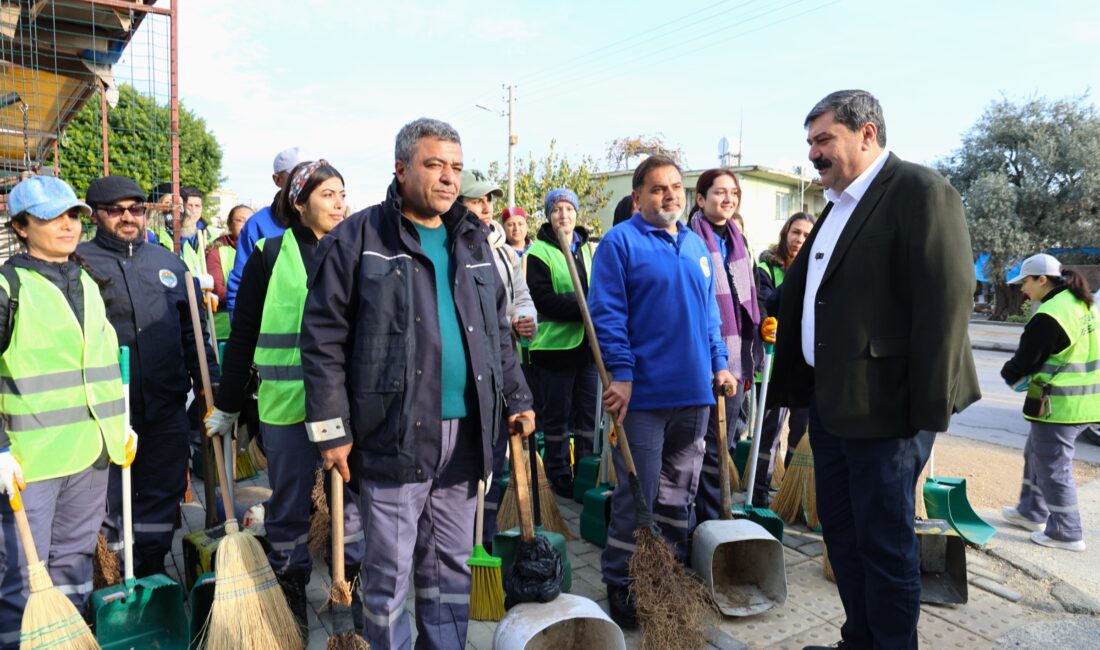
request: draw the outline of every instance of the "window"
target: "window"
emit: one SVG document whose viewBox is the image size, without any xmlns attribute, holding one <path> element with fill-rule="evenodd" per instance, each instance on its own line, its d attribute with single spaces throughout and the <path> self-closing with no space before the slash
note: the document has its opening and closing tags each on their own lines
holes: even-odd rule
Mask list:
<svg viewBox="0 0 1100 650">
<path fill-rule="evenodd" d="M 790 214 L 790 194 L 785 192 L 776 192 L 775 219 L 781 221 L 785 221 Z"/>
</svg>

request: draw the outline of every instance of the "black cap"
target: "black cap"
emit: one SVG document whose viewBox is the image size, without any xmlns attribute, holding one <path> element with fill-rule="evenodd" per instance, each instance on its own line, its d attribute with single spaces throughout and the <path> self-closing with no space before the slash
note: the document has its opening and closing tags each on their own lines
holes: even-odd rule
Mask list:
<svg viewBox="0 0 1100 650">
<path fill-rule="evenodd" d="M 163 182 L 156 185 L 149 194 L 148 199 L 151 202 L 159 202 L 161 198 L 167 195 L 171 195 L 173 192 L 173 186 L 171 182 Z"/>
<path fill-rule="evenodd" d="M 89 184 L 86 194 L 86 202 L 94 206 L 110 204 L 125 199 L 130 199 L 141 201 L 145 200 L 145 194 L 132 178 L 123 176 L 111 175 L 96 179 Z"/>
</svg>

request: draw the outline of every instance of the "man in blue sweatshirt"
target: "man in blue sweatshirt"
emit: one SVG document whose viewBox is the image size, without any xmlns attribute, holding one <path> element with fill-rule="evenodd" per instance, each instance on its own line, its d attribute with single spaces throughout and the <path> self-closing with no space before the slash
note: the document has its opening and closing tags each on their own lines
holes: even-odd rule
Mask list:
<svg viewBox="0 0 1100 650">
<path fill-rule="evenodd" d="M 728 369 L 727 350 L 720 333 L 720 320 L 709 253 L 703 240 L 679 222 L 686 200 L 681 171 L 673 159 L 660 155 L 648 158 L 635 170 L 631 184 L 638 211 L 627 221 L 616 226 L 601 240 L 594 259 L 589 297 L 591 313 L 603 357 L 612 380 L 603 395 L 605 405 L 626 431 L 644 496 L 652 508 L 664 536 L 682 561 L 686 560 L 692 506 L 698 486 L 710 407 L 715 403 L 713 386 L 735 383 Z M 637 624 L 627 565 L 635 549 L 633 533 L 636 526 L 635 505 L 629 481 L 620 480 L 613 497 L 607 544 L 602 555 L 603 580 L 607 584 L 611 617 L 622 627 Z M 613 455 L 618 477 L 628 476 L 620 454 Z"/>
</svg>

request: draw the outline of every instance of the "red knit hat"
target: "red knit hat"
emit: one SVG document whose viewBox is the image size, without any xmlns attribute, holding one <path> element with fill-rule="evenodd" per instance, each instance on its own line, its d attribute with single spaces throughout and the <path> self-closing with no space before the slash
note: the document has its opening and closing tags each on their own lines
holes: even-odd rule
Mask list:
<svg viewBox="0 0 1100 650">
<path fill-rule="evenodd" d="M 528 215 L 521 207 L 505 208 L 502 213 L 501 220 L 502 223 L 513 217 L 517 217 L 521 216 L 526 219 Z"/>
</svg>

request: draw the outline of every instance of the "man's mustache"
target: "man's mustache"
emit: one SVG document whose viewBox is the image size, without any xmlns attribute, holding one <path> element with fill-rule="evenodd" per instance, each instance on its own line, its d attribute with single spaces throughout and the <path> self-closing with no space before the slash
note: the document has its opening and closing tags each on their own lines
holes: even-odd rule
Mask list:
<svg viewBox="0 0 1100 650">
<path fill-rule="evenodd" d="M 819 157 L 811 162 L 815 169 L 819 171 L 830 168 L 833 164 L 831 160 L 823 157 Z"/>
</svg>

